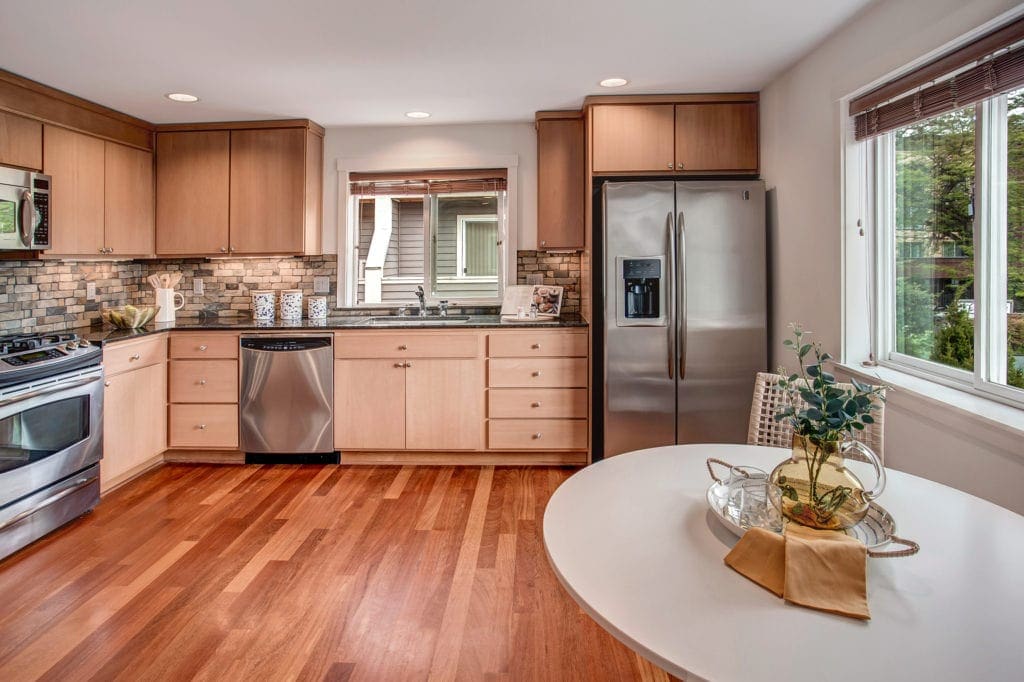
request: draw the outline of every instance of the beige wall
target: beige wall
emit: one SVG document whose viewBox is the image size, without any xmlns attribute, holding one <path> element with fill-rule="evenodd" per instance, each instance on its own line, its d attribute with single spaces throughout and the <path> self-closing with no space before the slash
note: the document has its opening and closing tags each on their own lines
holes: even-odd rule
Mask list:
<svg viewBox="0 0 1024 682">
<path fill-rule="evenodd" d="M 790 322 L 800 322 L 831 351 L 839 352 L 843 338 L 842 311 L 843 239 L 850 249 L 862 249 L 853 221 L 843 225 L 841 182 L 841 127 L 849 121 L 840 109 L 840 99 L 935 51 L 1018 5 L 1008 0 L 882 0 L 870 6 L 761 91 L 762 171 L 769 189 L 770 243 L 773 279 L 771 366 L 787 359 L 780 344 Z M 953 411 L 906 394 L 895 401 L 886 417 L 887 465 L 960 487 L 1024 513 L 1024 458 L 1019 447 L 1013 452 L 1007 439 L 981 439 L 970 433 L 972 422 L 958 418 Z M 972 468 L 969 486 L 956 475 Z M 860 330 L 849 330 L 850 339 Z"/>
</svg>

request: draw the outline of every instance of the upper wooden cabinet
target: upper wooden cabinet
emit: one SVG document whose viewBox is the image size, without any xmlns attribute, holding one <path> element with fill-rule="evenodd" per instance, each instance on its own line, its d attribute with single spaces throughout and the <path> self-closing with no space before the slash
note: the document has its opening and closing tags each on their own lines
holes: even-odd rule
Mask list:
<svg viewBox="0 0 1024 682">
<path fill-rule="evenodd" d="M 55 126 L 46 125 L 44 129 L 45 145 L 44 150 L 43 171 L 52 177 L 53 188 L 51 202 L 52 244 L 49 254 L 102 256 L 105 252 L 104 237 L 104 184 L 105 144 L 103 140 Z"/>
<path fill-rule="evenodd" d="M 108 141 L 104 143 L 104 243 L 108 254 L 117 256 L 124 255 L 145 256 L 155 254 L 155 215 L 153 157 L 152 153 Z"/>
<path fill-rule="evenodd" d="M 307 122 L 287 122 L 292 124 L 259 127 L 255 124 L 197 124 L 203 130 L 164 130 L 157 133 L 157 251 L 159 255 L 280 254 L 315 254 L 320 252 L 322 177 L 322 135 L 319 128 Z M 210 129 L 219 125 L 225 129 Z"/>
<path fill-rule="evenodd" d="M 32 170 L 42 170 L 43 164 L 42 122 L 4 112 L 0 112 L 0 164 L 25 168 Z"/>
<path fill-rule="evenodd" d="M 581 112 L 539 112 L 536 119 L 538 175 L 537 214 L 537 249 L 582 249 L 585 245 L 584 229 L 586 182 L 584 121 Z"/>
<path fill-rule="evenodd" d="M 749 175 L 758 173 L 758 107 L 756 94 L 732 94 L 725 95 L 635 96 L 620 98 L 602 97 L 589 100 L 591 132 L 591 169 L 594 174 L 696 175 Z"/>
<path fill-rule="evenodd" d="M 156 251 L 162 255 L 193 255 L 227 253 L 229 245 L 228 195 L 230 182 L 230 132 L 225 131 L 159 132 L 156 137 Z"/>
</svg>

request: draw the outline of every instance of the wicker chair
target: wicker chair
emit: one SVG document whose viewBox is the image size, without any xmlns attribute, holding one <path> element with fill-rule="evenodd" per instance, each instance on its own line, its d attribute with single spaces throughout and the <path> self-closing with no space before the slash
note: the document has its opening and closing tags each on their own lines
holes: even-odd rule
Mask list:
<svg viewBox="0 0 1024 682">
<path fill-rule="evenodd" d="M 787 402 L 788 397 L 778 384 L 782 377 L 776 374 L 762 372 L 757 374 L 749 423 L 747 444 L 790 448 L 793 429 L 788 423 L 775 420 L 776 411 Z M 878 408 L 871 413 L 875 423 L 865 425 L 865 429 L 855 433 L 854 438 L 871 448 L 883 463 L 884 402 L 877 399 Z M 846 389 L 853 388 L 851 384 L 836 384 L 840 388 Z M 805 407 L 806 403 L 797 397 L 798 407 Z"/>
</svg>

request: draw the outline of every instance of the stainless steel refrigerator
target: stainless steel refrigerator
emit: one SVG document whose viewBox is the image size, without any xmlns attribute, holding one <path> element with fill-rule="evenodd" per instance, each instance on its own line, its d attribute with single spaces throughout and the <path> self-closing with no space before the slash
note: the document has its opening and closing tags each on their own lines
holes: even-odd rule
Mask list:
<svg viewBox="0 0 1024 682">
<path fill-rule="evenodd" d="M 653 446 L 700 442 L 745 442 L 755 374 L 767 367 L 767 302 L 765 192 L 762 181 L 708 181 L 660 181 L 606 182 L 601 189 L 603 280 L 603 366 L 603 420 L 597 420 L 604 457 Z"/>
</svg>

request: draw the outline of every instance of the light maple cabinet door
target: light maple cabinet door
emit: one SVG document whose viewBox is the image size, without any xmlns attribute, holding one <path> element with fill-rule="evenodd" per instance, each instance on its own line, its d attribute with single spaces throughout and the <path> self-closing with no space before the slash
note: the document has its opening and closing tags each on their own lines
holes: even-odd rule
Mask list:
<svg viewBox="0 0 1024 682">
<path fill-rule="evenodd" d="M 582 249 L 585 245 L 585 231 L 584 222 L 586 183 L 584 126 L 582 116 L 564 118 L 545 118 L 537 120 L 537 232 L 537 249 Z"/>
<path fill-rule="evenodd" d="M 107 141 L 105 145 L 105 178 L 104 203 L 105 245 L 109 253 L 116 255 L 151 255 L 155 253 L 155 211 L 153 157 L 152 153 Z"/>
<path fill-rule="evenodd" d="M 51 255 L 102 255 L 104 247 L 104 141 L 93 137 L 51 125 L 44 125 L 44 138 L 43 171 L 52 177 L 51 220 L 53 225 Z"/>
<path fill-rule="evenodd" d="M 231 130 L 230 179 L 230 249 L 239 254 L 302 253 L 304 248 L 306 129 Z"/>
<path fill-rule="evenodd" d="M 678 171 L 691 172 L 713 171 L 718 172 L 728 171 L 754 173 L 758 172 L 758 104 L 751 102 L 728 102 L 724 103 L 692 103 L 676 105 L 675 118 L 675 155 Z"/>
<path fill-rule="evenodd" d="M 147 464 L 166 449 L 167 437 L 166 380 L 166 364 L 161 363 L 107 377 L 104 394 L 104 456 L 101 462 L 102 488 L 108 489 L 138 472 L 139 467 Z"/>
<path fill-rule="evenodd" d="M 406 371 L 403 360 L 357 359 L 353 360 L 336 360 L 334 376 L 335 416 L 335 447 L 341 450 L 359 450 L 368 449 L 403 450 L 406 446 Z"/>
<path fill-rule="evenodd" d="M 594 105 L 591 110 L 592 122 L 592 169 L 594 173 L 635 172 L 668 173 L 674 169 L 674 104 L 657 104 L 649 105 L 635 104 L 621 105 Z"/>
<path fill-rule="evenodd" d="M 0 164 L 25 168 L 35 170 L 43 170 L 43 157 L 42 124 L 38 121 L 0 111 Z"/>
<path fill-rule="evenodd" d="M 159 255 L 194 255 L 227 253 L 229 244 L 230 135 L 228 131 L 159 132 L 156 136 L 156 250 Z"/>
<path fill-rule="evenodd" d="M 478 450 L 483 448 L 484 406 L 485 399 L 484 361 L 476 359 L 424 359 L 407 361 L 406 371 L 406 448 L 418 450 Z"/>
</svg>

